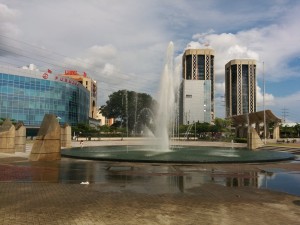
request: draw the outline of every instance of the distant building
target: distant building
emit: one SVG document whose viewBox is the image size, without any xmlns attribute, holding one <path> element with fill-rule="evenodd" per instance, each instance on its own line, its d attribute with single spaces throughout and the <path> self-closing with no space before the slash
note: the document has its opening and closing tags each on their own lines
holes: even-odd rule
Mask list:
<svg viewBox="0 0 300 225">
<path fill-rule="evenodd" d="M 90 93 L 82 84 L 71 78 L 53 74 L 50 70 L 43 72 L 36 70 L 15 68 L 4 66 L 0 66 L 0 118 L 8 118 L 23 122 L 26 127 L 39 127 L 43 120 L 45 114 L 55 114 L 59 120 L 60 123 L 67 123 L 71 125 L 76 125 L 79 123 L 87 123 L 89 118 L 89 111 Z"/>
<path fill-rule="evenodd" d="M 74 79 L 83 85 L 90 93 L 89 112 L 89 117 L 93 119 L 97 119 L 97 112 L 98 108 L 96 104 L 97 104 L 97 83 L 84 72 L 83 74 L 79 74 L 77 71 L 73 70 L 66 70 L 64 74 L 61 75 L 67 77 Z"/>
<path fill-rule="evenodd" d="M 100 111 L 98 111 L 97 114 L 97 118 L 100 122 L 100 126 L 107 125 L 107 126 L 111 126 L 115 121 L 115 119 L 113 118 L 108 118 L 104 117 Z"/>
<path fill-rule="evenodd" d="M 184 53 L 182 60 L 182 81 L 180 89 L 179 112 L 179 124 L 187 124 L 195 122 L 207 122 L 209 123 L 213 121 L 215 113 L 214 110 L 214 51 L 211 49 L 187 49 Z"/>
<path fill-rule="evenodd" d="M 225 91 L 226 113 L 226 117 L 228 117 L 256 112 L 256 61 L 252 59 L 235 59 L 228 62 L 225 66 Z"/>
</svg>

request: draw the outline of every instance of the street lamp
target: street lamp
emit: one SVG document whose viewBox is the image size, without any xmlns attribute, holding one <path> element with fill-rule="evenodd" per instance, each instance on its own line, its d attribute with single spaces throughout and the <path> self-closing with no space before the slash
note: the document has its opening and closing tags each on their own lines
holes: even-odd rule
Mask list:
<svg viewBox="0 0 300 225">
<path fill-rule="evenodd" d="M 263 63 L 263 109 L 264 115 L 263 113 L 264 121 L 264 144 L 266 144 L 266 118 L 265 103 L 265 81 L 264 66 L 264 61 Z"/>
</svg>

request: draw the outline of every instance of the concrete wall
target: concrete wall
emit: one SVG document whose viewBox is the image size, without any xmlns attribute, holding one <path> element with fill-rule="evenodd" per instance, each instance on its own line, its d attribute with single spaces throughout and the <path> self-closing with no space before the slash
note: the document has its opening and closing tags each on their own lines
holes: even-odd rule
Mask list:
<svg viewBox="0 0 300 225">
<path fill-rule="evenodd" d="M 14 127 L 16 128 L 15 135 L 15 152 L 25 152 L 26 150 L 26 127 L 22 124 L 18 124 Z"/>
<path fill-rule="evenodd" d="M 35 140 L 29 158 L 29 160 L 34 161 L 49 161 L 60 160 L 61 158 L 60 152 L 61 148 L 61 129 L 55 115 L 51 114 L 46 114 L 44 117 L 43 121 L 39 130 L 38 135 Z"/>
<path fill-rule="evenodd" d="M 258 134 L 254 128 L 252 127 L 251 126 L 250 131 L 248 134 L 247 147 L 252 150 L 254 150 L 258 148 L 263 146 L 264 145 Z"/>
<path fill-rule="evenodd" d="M 70 126 L 67 124 L 65 124 L 65 125 L 61 127 L 61 147 L 65 147 L 70 148 L 71 146 L 71 126 Z"/>
<path fill-rule="evenodd" d="M 14 153 L 15 151 L 15 128 L 11 121 L 8 119 L 6 119 L 0 128 L 0 152 L 7 153 Z"/>
</svg>

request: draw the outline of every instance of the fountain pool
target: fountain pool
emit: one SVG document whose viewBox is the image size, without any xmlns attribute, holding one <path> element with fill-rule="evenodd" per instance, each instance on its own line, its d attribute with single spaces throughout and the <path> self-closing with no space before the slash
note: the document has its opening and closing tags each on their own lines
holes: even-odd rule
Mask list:
<svg viewBox="0 0 300 225">
<path fill-rule="evenodd" d="M 66 149 L 62 150 L 61 155 L 65 157 L 96 160 L 109 161 L 144 162 L 145 163 L 181 163 L 185 164 L 202 163 L 241 163 L 266 162 L 288 160 L 293 160 L 295 156 L 289 153 L 264 150 L 256 151 L 251 151 L 247 149 L 238 149 L 218 147 L 181 146 L 177 146 L 168 151 L 158 151 L 156 146 L 141 146 L 133 145 L 131 146 L 100 146 Z"/>
</svg>

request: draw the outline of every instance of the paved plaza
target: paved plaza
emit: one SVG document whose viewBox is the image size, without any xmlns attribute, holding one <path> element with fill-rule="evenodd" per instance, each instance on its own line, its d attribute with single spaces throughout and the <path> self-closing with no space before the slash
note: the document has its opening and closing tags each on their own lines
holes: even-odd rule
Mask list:
<svg viewBox="0 0 300 225">
<path fill-rule="evenodd" d="M 287 162 L 247 164 L 208 164 L 188 165 L 104 162 L 64 158 L 60 161 L 50 162 L 29 162 L 28 157 L 32 143 L 28 143 L 26 153 L 0 154 L 0 224 L 101 224 L 105 225 L 144 224 L 182 225 L 207 224 L 227 225 L 238 224 L 300 224 L 300 196 L 268 189 L 267 182 L 272 180 L 272 171 L 291 171 L 295 174 L 300 174 L 300 164 Z M 85 141 L 85 146 L 128 144 L 138 143 L 137 141 L 100 140 L 102 141 Z M 79 142 L 73 142 L 72 146 L 79 147 Z M 269 181 L 266 176 L 270 176 Z"/>
</svg>

